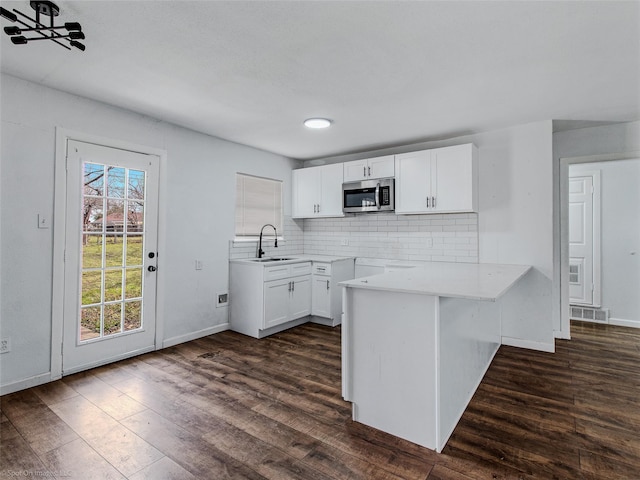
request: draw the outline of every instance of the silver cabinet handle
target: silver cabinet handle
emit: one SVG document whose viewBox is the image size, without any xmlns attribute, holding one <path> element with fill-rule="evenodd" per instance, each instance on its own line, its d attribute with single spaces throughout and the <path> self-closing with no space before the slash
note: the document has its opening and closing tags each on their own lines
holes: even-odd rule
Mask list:
<svg viewBox="0 0 640 480">
<path fill-rule="evenodd" d="M 436 204 L 435 197 L 432 196 L 432 207 L 435 208 Z"/>
<path fill-rule="evenodd" d="M 317 213 L 320 213 L 320 204 L 316 205 L 318 206 L 317 211 Z"/>
<path fill-rule="evenodd" d="M 428 209 L 429 207 L 429 197 L 426 197 L 426 205 Z"/>
<path fill-rule="evenodd" d="M 363 176 L 367 177 L 365 176 L 367 175 L 366 173 L 366 166 L 363 166 Z"/>
<path fill-rule="evenodd" d="M 328 279 L 326 282 L 326 287 L 328 291 L 330 288 L 330 283 Z"/>
<path fill-rule="evenodd" d="M 288 291 L 291 292 L 292 290 L 292 282 L 289 282 L 288 285 Z"/>
<path fill-rule="evenodd" d="M 369 165 L 368 170 L 368 176 L 371 176 L 371 168 Z"/>
<path fill-rule="evenodd" d="M 295 282 L 293 281 L 291 282 L 292 288 L 292 290 L 290 291 L 294 292 L 295 290 Z"/>
</svg>

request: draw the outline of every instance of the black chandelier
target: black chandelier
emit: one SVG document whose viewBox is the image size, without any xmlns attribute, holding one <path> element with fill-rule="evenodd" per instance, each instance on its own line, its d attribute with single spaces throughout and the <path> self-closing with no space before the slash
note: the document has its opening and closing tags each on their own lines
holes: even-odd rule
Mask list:
<svg viewBox="0 0 640 480">
<path fill-rule="evenodd" d="M 30 1 L 31 6 L 35 11 L 35 19 L 28 16 L 16 9 L 10 11 L 4 8 L 0 7 L 0 16 L 12 22 L 20 24 L 22 26 L 10 26 L 4 28 L 5 33 L 11 37 L 12 43 L 19 45 L 38 40 L 50 40 L 66 49 L 71 50 L 71 48 L 63 42 L 68 42 L 69 45 L 83 51 L 86 49 L 85 45 L 77 41 L 85 38 L 81 25 L 76 22 L 68 22 L 58 26 L 54 25 L 54 17 L 59 16 L 59 9 L 57 5 L 50 1 L 38 0 Z M 50 25 L 48 26 L 40 21 L 41 15 L 50 17 Z M 26 37 L 22 34 L 32 32 L 38 36 Z M 32 23 L 29 23 L 20 18 L 24 18 Z M 60 30 L 65 31 L 60 34 Z"/>
</svg>

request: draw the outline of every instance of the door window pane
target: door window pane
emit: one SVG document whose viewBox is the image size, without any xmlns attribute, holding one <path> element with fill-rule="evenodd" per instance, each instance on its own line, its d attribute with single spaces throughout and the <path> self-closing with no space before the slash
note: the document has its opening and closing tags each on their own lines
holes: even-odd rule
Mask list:
<svg viewBox="0 0 640 480">
<path fill-rule="evenodd" d="M 104 336 L 110 335 L 121 332 L 122 308 L 122 303 L 116 303 L 112 304 L 104 304 Z"/>
<path fill-rule="evenodd" d="M 145 171 L 129 170 L 128 192 L 126 196 L 130 199 L 144 200 L 145 196 Z"/>
<path fill-rule="evenodd" d="M 87 305 L 96 304 L 101 302 L 102 272 L 101 270 L 95 271 L 90 270 L 88 271 L 83 271 L 82 276 L 81 299 L 82 305 Z"/>
<path fill-rule="evenodd" d="M 93 268 L 102 268 L 103 244 L 103 235 L 99 234 L 83 234 L 82 255 L 82 269 Z"/>
<path fill-rule="evenodd" d="M 143 264 L 143 239 L 142 235 L 126 235 L 126 266 L 137 266 Z"/>
<path fill-rule="evenodd" d="M 108 167 L 107 176 L 108 181 L 107 196 L 110 198 L 116 198 L 125 199 L 125 169 L 118 167 Z"/>
<path fill-rule="evenodd" d="M 116 270 L 109 270 L 105 271 L 104 294 L 104 301 L 122 300 L 122 272 L 121 268 Z"/>
<path fill-rule="evenodd" d="M 124 305 L 125 310 L 124 317 L 124 330 L 127 331 L 134 330 L 142 327 L 142 323 L 142 315 L 141 317 L 142 309 L 142 301 L 133 301 L 131 302 L 126 302 Z"/>
<path fill-rule="evenodd" d="M 143 232 L 144 222 L 144 207 L 143 203 L 134 200 L 132 201 L 128 201 L 127 216 L 127 224 L 126 226 L 128 234 L 129 233 Z"/>
<path fill-rule="evenodd" d="M 128 268 L 126 271 L 125 287 L 126 295 L 127 299 L 142 297 L 142 268 Z"/>
<path fill-rule="evenodd" d="M 105 244 L 104 248 L 105 252 L 105 267 L 119 267 L 123 265 L 123 253 L 124 239 L 122 235 L 117 235 L 109 234 L 105 236 Z"/>
<path fill-rule="evenodd" d="M 101 315 L 101 306 L 94 306 L 94 307 L 81 308 L 81 323 L 80 340 L 89 340 L 95 338 L 100 337 Z"/>
<path fill-rule="evenodd" d="M 124 200 L 107 199 L 107 214 L 105 224 L 105 231 L 109 234 L 124 232 L 125 217 L 124 212 Z"/>
<path fill-rule="evenodd" d="M 104 185 L 105 165 L 87 163 L 84 165 L 83 190 L 84 195 L 96 196 L 100 197 L 104 195 Z"/>
</svg>

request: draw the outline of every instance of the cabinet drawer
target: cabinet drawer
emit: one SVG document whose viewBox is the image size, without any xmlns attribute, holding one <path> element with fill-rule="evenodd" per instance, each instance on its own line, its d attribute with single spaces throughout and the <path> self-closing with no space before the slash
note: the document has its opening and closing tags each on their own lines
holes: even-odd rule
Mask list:
<svg viewBox="0 0 640 480">
<path fill-rule="evenodd" d="M 292 275 L 290 274 L 291 270 L 290 269 L 291 265 L 285 264 L 286 265 L 270 266 L 264 268 L 264 281 L 276 280 L 290 277 Z"/>
<path fill-rule="evenodd" d="M 291 270 L 291 276 L 298 276 L 311 274 L 312 265 L 311 262 L 304 262 L 298 263 L 290 264 Z"/>
<path fill-rule="evenodd" d="M 299 263 L 269 266 L 264 268 L 264 272 L 263 281 L 268 281 L 310 274 L 311 272 L 311 262 L 301 262 Z"/>
<path fill-rule="evenodd" d="M 314 262 L 313 265 L 313 274 L 316 275 L 326 275 L 330 276 L 331 274 L 331 263 L 322 263 Z"/>
</svg>

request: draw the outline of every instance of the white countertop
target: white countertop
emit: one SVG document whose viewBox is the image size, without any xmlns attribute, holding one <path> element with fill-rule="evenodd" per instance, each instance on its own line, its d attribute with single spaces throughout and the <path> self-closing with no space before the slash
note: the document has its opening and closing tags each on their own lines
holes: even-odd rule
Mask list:
<svg viewBox="0 0 640 480">
<path fill-rule="evenodd" d="M 355 259 L 355 257 L 336 256 L 326 255 L 311 255 L 303 254 L 298 257 L 306 260 L 310 260 L 314 262 L 326 262 L 330 263 L 332 262 L 350 259 Z"/>
<path fill-rule="evenodd" d="M 424 266 L 346 281 L 339 284 L 347 287 L 440 296 L 494 301 L 504 293 L 518 280 L 528 272 L 531 267 L 520 265 L 476 264 L 433 262 Z"/>
<path fill-rule="evenodd" d="M 354 259 L 355 257 L 336 256 L 328 255 L 318 255 L 297 254 L 293 255 L 272 255 L 272 257 L 280 257 L 287 258 L 287 260 L 272 262 L 259 262 L 255 261 L 255 258 L 231 259 L 230 262 L 237 263 L 247 263 L 266 266 L 281 264 L 286 264 L 297 263 L 306 261 L 331 263 L 343 260 Z"/>
</svg>

